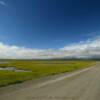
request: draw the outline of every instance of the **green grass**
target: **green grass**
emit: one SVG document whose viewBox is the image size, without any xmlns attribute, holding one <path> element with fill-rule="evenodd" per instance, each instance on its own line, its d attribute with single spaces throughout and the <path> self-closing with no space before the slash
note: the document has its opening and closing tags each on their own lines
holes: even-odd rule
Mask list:
<svg viewBox="0 0 100 100">
<path fill-rule="evenodd" d="M 0 71 L 0 86 L 3 86 L 11 84 L 18 83 L 22 82 L 26 80 L 36 79 L 37 78 L 46 76 L 50 75 L 54 75 L 55 74 L 67 72 L 72 71 L 79 69 L 85 68 L 91 66 L 93 64 L 95 64 L 95 61 L 83 61 L 79 60 L 78 62 L 78 60 L 74 61 L 58 60 L 32 60 L 34 61 L 30 60 L 10 60 L 9 63 L 1 64 L 0 63 L 0 67 L 14 66 L 15 67 L 19 69 L 27 70 L 30 72 L 22 72 L 6 71 Z"/>
<path fill-rule="evenodd" d="M 3 86 L 15 83 L 21 83 L 21 82 L 26 80 L 31 79 L 32 73 L 26 72 L 28 73 L 23 72 L 19 73 L 19 72 L 5 71 L 0 71 L 0 86 Z"/>
</svg>

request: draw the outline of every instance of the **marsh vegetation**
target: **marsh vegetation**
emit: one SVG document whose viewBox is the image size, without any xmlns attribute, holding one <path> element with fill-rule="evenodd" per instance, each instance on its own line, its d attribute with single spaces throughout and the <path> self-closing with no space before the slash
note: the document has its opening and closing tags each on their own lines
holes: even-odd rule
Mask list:
<svg viewBox="0 0 100 100">
<path fill-rule="evenodd" d="M 11 70 L 0 70 L 0 86 L 3 86 L 11 84 L 18 83 L 28 80 L 34 79 L 46 76 L 51 75 L 62 73 L 63 73 L 76 70 L 88 67 L 96 63 L 94 62 L 96 61 L 90 61 L 88 60 L 84 61 L 78 60 L 74 61 L 74 60 L 69 61 L 63 60 L 7 60 L 7 63 L 0 63 L 0 68 L 3 69 L 1 68 L 6 69 L 11 67 L 8 66 L 14 66 L 13 68 L 15 69 Z"/>
</svg>

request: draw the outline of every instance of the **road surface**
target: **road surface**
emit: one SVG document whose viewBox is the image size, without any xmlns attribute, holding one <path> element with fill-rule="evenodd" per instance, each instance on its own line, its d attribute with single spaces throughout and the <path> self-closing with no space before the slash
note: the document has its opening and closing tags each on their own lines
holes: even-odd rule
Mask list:
<svg viewBox="0 0 100 100">
<path fill-rule="evenodd" d="M 100 100 L 100 63 L 98 63 L 92 67 L 78 71 L 71 73 L 69 73 L 52 77 L 49 79 L 45 79 L 44 81 L 40 81 L 27 83 L 27 85 L 18 85 L 14 87 L 10 86 L 10 87 L 1 88 L 0 91 L 0 100 Z"/>
</svg>

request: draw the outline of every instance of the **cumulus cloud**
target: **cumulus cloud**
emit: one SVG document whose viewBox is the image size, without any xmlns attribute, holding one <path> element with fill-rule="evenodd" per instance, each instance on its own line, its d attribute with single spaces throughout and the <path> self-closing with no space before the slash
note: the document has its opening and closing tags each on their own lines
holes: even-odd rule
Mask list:
<svg viewBox="0 0 100 100">
<path fill-rule="evenodd" d="M 4 1 L 0 1 L 0 5 L 5 6 L 6 4 Z"/>
<path fill-rule="evenodd" d="M 93 39 L 90 39 L 86 41 L 82 41 L 82 42 L 76 44 L 72 44 L 64 47 L 65 48 L 61 48 L 61 50 L 68 51 L 72 54 L 69 55 L 75 58 L 100 58 L 100 36 L 97 37 Z"/>
<path fill-rule="evenodd" d="M 81 41 L 81 42 L 68 45 L 62 48 L 56 49 L 58 50 L 52 49 L 44 49 L 46 50 L 38 49 L 33 49 L 29 48 L 21 47 L 14 45 L 7 45 L 3 43 L 0 43 L 0 58 L 7 59 L 42 59 L 57 58 L 100 58 L 100 38 L 99 36 L 94 39 L 90 39 L 86 41 Z"/>
<path fill-rule="evenodd" d="M 38 49 L 33 49 L 22 47 L 17 46 L 13 45 L 12 46 L 4 44 L 5 43 L 0 43 L 0 58 L 6 59 L 6 58 L 10 59 L 8 58 L 15 59 L 43 59 L 56 57 L 56 56 L 58 52 L 57 52 L 54 50 L 50 49 L 46 50 Z"/>
</svg>

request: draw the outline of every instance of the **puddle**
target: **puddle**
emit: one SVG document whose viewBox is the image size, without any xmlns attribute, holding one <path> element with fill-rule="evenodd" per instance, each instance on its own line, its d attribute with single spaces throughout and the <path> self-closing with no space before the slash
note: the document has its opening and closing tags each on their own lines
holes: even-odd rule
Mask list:
<svg viewBox="0 0 100 100">
<path fill-rule="evenodd" d="M 10 63 L 5 61 L 0 61 L 0 65 L 1 64 L 5 63 L 4 64 L 6 63 Z"/>
<path fill-rule="evenodd" d="M 15 67 L 0 67 L 0 71 L 8 71 L 21 72 L 30 72 L 30 71 L 18 69 Z"/>
</svg>

